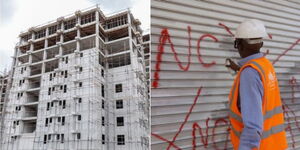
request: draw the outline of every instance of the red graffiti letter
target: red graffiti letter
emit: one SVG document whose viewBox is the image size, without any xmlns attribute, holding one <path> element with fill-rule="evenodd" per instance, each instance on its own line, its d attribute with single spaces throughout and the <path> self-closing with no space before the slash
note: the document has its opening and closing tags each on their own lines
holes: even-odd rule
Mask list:
<svg viewBox="0 0 300 150">
<path fill-rule="evenodd" d="M 218 42 L 218 39 L 214 36 L 210 34 L 204 34 L 206 35 L 202 35 L 199 39 L 197 44 L 197 48 L 198 58 L 199 62 L 205 67 L 212 67 L 210 66 L 217 64 L 215 63 L 217 62 L 213 61 L 210 63 L 204 63 L 203 59 L 202 61 L 202 57 L 200 53 L 201 46 L 200 48 L 200 43 L 204 38 L 208 37 L 212 39 L 216 42 Z"/>
</svg>

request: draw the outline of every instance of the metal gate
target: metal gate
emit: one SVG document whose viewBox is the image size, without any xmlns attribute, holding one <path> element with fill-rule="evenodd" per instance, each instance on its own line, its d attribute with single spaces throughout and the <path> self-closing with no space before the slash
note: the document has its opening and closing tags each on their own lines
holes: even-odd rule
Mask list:
<svg viewBox="0 0 300 150">
<path fill-rule="evenodd" d="M 238 51 L 233 48 L 233 34 L 237 26 L 244 20 L 248 18 L 260 19 L 265 23 L 269 36 L 265 41 L 262 50 L 268 59 L 273 62 L 280 85 L 281 95 L 284 105 L 284 111 L 286 123 L 286 131 L 289 145 L 289 149 L 300 149 L 300 26 L 300 0 L 205 0 L 151 0 L 151 18 L 152 82 L 152 104 L 151 108 L 152 122 L 152 150 L 175 149 L 232 149 L 229 137 L 229 122 L 227 112 L 228 95 L 234 78 L 224 66 L 225 58 L 239 59 Z"/>
</svg>

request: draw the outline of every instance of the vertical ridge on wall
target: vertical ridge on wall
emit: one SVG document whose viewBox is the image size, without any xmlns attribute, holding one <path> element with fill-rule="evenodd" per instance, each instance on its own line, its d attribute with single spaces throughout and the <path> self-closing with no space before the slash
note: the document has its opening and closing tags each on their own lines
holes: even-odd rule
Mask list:
<svg viewBox="0 0 300 150">
<path fill-rule="evenodd" d="M 265 39 L 264 45 L 261 50 L 274 65 L 279 83 L 284 107 L 286 131 L 289 145 L 289 149 L 300 149 L 300 80 L 300 36 L 300 3 L 294 0 L 202 0 L 151 0 L 151 29 L 152 89 L 151 93 L 152 137 L 152 150 L 173 149 L 233 149 L 228 135 L 229 127 L 229 121 L 227 117 L 228 94 L 234 79 L 224 65 L 226 58 L 231 58 L 238 62 L 239 58 L 237 50 L 233 46 L 235 28 L 244 20 L 249 18 L 260 19 L 265 23 L 269 37 Z"/>
</svg>

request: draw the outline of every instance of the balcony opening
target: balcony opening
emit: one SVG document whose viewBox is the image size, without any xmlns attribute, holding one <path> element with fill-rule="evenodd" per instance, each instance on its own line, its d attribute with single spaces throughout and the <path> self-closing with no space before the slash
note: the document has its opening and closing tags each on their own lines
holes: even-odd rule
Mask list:
<svg viewBox="0 0 300 150">
<path fill-rule="evenodd" d="M 47 62 L 45 66 L 46 68 L 45 67 L 45 72 L 49 72 L 54 71 L 54 69 L 58 68 L 59 62 L 60 61 L 56 59 L 56 60 L 51 61 Z"/>
<path fill-rule="evenodd" d="M 39 90 L 34 91 L 26 92 L 28 100 L 27 99 L 27 103 L 32 103 L 40 101 L 39 100 Z"/>
<path fill-rule="evenodd" d="M 50 59 L 55 57 L 55 56 L 59 54 L 59 47 L 52 47 L 54 48 L 47 49 L 46 52 L 46 59 Z"/>
<path fill-rule="evenodd" d="M 28 86 L 29 89 L 39 88 L 41 84 L 40 81 L 41 81 L 41 77 L 33 77 L 35 78 L 30 78 L 28 79 L 29 85 L 28 84 L 29 88 Z"/>
<path fill-rule="evenodd" d="M 26 56 L 18 57 L 18 59 L 19 63 L 24 64 L 24 63 L 28 63 L 29 61 L 29 55 L 24 55 Z"/>
<path fill-rule="evenodd" d="M 43 40 L 38 42 L 37 42 L 33 44 L 34 48 L 33 50 L 36 51 L 44 48 L 45 42 L 45 40 Z"/>
<path fill-rule="evenodd" d="M 34 65 L 30 66 L 30 73 L 31 77 L 33 75 L 41 74 L 42 70 L 42 64 L 36 64 L 38 65 Z"/>
<path fill-rule="evenodd" d="M 37 111 L 38 105 L 36 104 L 34 105 L 24 105 L 24 112 L 23 117 L 27 118 L 28 117 L 37 117 Z"/>
<path fill-rule="evenodd" d="M 40 38 L 45 37 L 46 33 L 46 29 L 43 29 L 34 33 L 36 34 L 34 35 L 35 37 L 35 39 L 39 39 Z"/>
<path fill-rule="evenodd" d="M 143 42 L 151 41 L 150 40 L 150 35 L 148 34 L 144 35 L 143 36 L 142 39 L 143 37 Z"/>
<path fill-rule="evenodd" d="M 108 41 L 111 41 L 126 37 L 130 36 L 129 35 L 128 32 L 128 28 L 121 28 L 123 29 L 116 30 L 109 33 L 108 33 L 107 37 L 108 35 Z"/>
<path fill-rule="evenodd" d="M 43 60 L 43 57 L 44 51 L 40 51 L 42 52 L 32 53 L 32 63 L 34 63 L 39 62 Z"/>
<path fill-rule="evenodd" d="M 60 41 L 60 36 L 54 36 L 56 37 L 49 38 L 48 41 L 48 45 L 46 46 L 50 47 L 54 45 L 56 45 L 56 43 Z"/>
<path fill-rule="evenodd" d="M 99 64 L 105 68 L 105 58 L 100 52 L 99 55 Z"/>
<path fill-rule="evenodd" d="M 51 35 L 55 33 L 56 33 L 57 29 L 57 26 L 59 25 L 56 25 L 49 27 L 48 30 L 49 35 Z"/>
<path fill-rule="evenodd" d="M 131 64 L 130 55 L 130 53 L 125 53 L 125 54 L 109 57 L 107 59 L 108 64 L 109 66 L 107 67 L 111 68 L 114 68 L 124 66 Z"/>
<path fill-rule="evenodd" d="M 64 42 L 69 42 L 67 41 L 75 40 L 75 38 L 77 35 L 77 30 L 73 31 L 66 33 L 63 34 L 64 40 Z"/>
<path fill-rule="evenodd" d="M 95 12 L 94 12 L 81 16 L 81 25 L 89 23 L 95 21 Z"/>
<path fill-rule="evenodd" d="M 36 129 L 36 120 L 27 120 L 23 121 L 24 123 L 24 125 L 22 133 L 34 133 Z"/>
<path fill-rule="evenodd" d="M 20 55 L 25 54 L 26 54 L 26 52 L 30 50 L 30 44 L 29 44 L 22 46 L 18 49 L 20 50 L 19 53 L 20 51 Z"/>
<path fill-rule="evenodd" d="M 105 25 L 106 29 L 110 29 L 115 27 L 124 25 L 128 23 L 127 14 L 127 13 L 121 16 L 115 17 L 105 21 Z"/>
<path fill-rule="evenodd" d="M 105 35 L 104 31 L 102 31 L 100 27 L 98 27 L 99 29 L 99 35 L 102 40 L 105 41 L 105 37 L 106 33 Z"/>
<path fill-rule="evenodd" d="M 73 53 L 76 49 L 76 41 L 73 42 L 69 43 L 68 43 L 64 45 L 63 45 L 62 49 L 63 47 L 63 55 L 65 55 Z"/>
<path fill-rule="evenodd" d="M 67 30 L 72 28 L 75 27 L 76 23 L 76 18 L 72 19 L 71 19 L 64 22 L 64 29 Z"/>
<path fill-rule="evenodd" d="M 84 37 L 95 34 L 96 30 L 95 32 L 95 25 L 91 25 L 80 29 L 80 36 L 83 37 Z"/>
<path fill-rule="evenodd" d="M 95 36 L 84 39 L 80 41 L 80 50 L 82 51 L 83 50 L 90 49 L 95 47 L 95 37 L 93 37 Z"/>
<path fill-rule="evenodd" d="M 30 34 L 28 34 L 21 37 L 21 42 L 28 42 L 28 40 L 32 38 L 32 35 Z"/>
<path fill-rule="evenodd" d="M 126 51 L 130 49 L 129 44 L 129 39 L 125 38 L 127 39 L 124 39 L 120 41 L 111 43 L 107 45 L 108 54 L 113 54 L 118 53 L 124 51 Z"/>
</svg>

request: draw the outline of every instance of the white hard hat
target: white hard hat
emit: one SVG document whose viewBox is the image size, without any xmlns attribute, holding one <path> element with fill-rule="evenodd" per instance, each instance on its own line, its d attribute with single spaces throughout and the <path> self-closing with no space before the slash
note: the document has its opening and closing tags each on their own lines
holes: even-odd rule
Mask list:
<svg viewBox="0 0 300 150">
<path fill-rule="evenodd" d="M 255 19 L 250 19 L 242 22 L 238 27 L 236 31 L 235 38 L 249 39 L 252 38 L 263 38 L 268 36 L 266 30 L 266 29 L 262 21 Z"/>
</svg>

